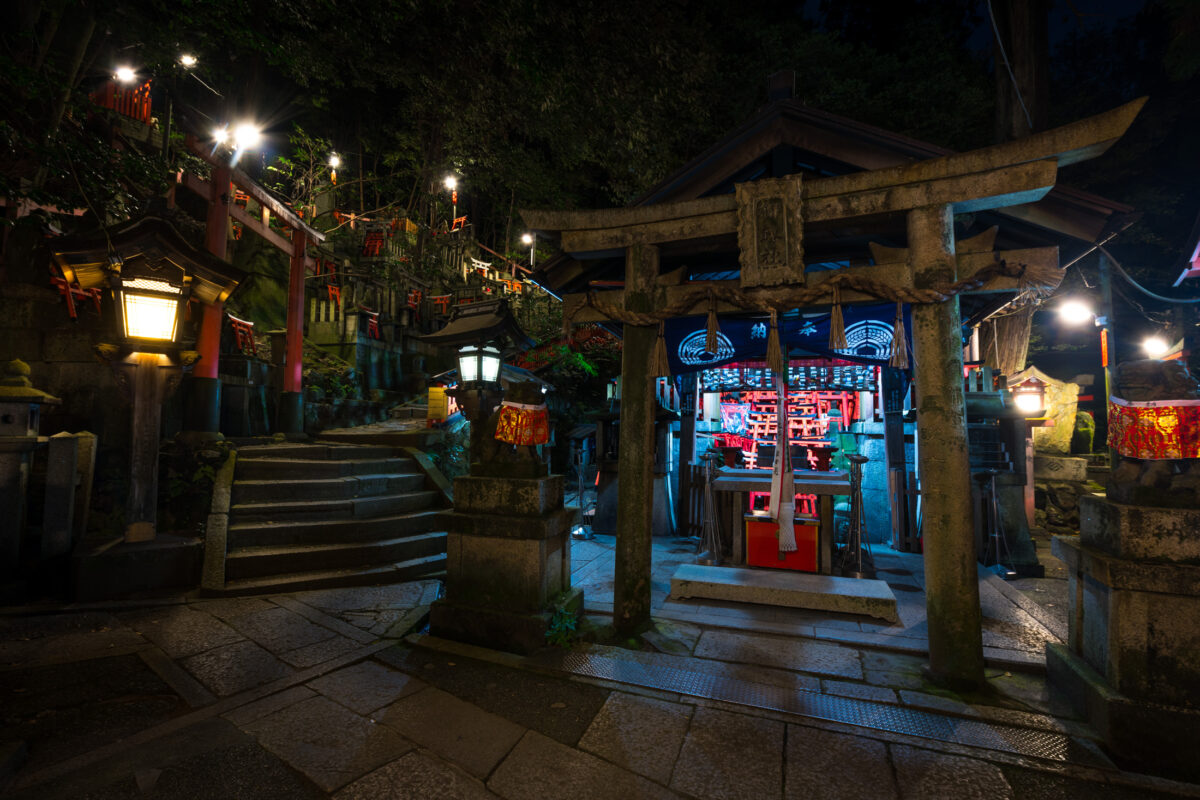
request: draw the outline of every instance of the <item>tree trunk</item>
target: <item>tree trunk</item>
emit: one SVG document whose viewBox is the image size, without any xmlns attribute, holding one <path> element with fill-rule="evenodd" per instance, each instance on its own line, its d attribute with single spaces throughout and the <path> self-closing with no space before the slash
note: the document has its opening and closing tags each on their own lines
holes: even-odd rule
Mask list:
<svg viewBox="0 0 1200 800">
<path fill-rule="evenodd" d="M 1025 137 L 1033 132 L 1046 129 L 1047 122 L 1049 51 L 1048 24 L 1049 0 L 990 0 L 1000 38 L 999 42 L 994 41 L 994 76 L 996 88 L 996 141 L 1001 142 Z"/>
</svg>

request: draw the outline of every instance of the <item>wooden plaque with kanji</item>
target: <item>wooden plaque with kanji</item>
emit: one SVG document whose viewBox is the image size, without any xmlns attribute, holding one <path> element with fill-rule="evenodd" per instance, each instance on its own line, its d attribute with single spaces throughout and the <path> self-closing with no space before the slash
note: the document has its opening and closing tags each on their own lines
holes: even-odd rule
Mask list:
<svg viewBox="0 0 1200 800">
<path fill-rule="evenodd" d="M 804 277 L 801 196 L 801 175 L 793 175 L 777 179 L 764 179 L 736 185 L 738 232 L 742 288 L 785 284 L 804 285 Z"/>
</svg>

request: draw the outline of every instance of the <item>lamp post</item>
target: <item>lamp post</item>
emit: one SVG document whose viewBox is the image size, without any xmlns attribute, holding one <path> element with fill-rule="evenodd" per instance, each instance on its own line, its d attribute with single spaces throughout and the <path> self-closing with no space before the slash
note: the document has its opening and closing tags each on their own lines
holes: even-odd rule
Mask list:
<svg viewBox="0 0 1200 800">
<path fill-rule="evenodd" d="M 452 213 L 450 227 L 453 228 L 454 221 L 457 217 L 457 177 L 454 175 L 448 175 L 444 180 L 444 184 L 446 189 L 451 192 L 452 206 Z"/>
<path fill-rule="evenodd" d="M 536 249 L 535 245 L 536 241 L 535 235 L 531 233 L 525 233 L 522 237 L 522 243 L 530 248 L 530 264 L 531 270 L 534 266 L 535 254 Z"/>
</svg>

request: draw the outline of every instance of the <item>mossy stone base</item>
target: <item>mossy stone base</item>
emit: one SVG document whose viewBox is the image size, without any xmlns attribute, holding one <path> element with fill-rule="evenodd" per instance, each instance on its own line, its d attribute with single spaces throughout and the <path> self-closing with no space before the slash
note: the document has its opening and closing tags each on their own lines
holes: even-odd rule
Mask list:
<svg viewBox="0 0 1200 800">
<path fill-rule="evenodd" d="M 1115 691 L 1101 675 L 1079 656 L 1063 645 L 1049 643 L 1046 650 L 1047 676 L 1052 691 L 1065 696 L 1074 709 L 1100 734 L 1108 750 L 1125 768 L 1152 769 L 1189 782 L 1200 780 L 1200 762 L 1196 758 L 1196 742 L 1200 740 L 1200 710 L 1178 706 L 1135 700 Z"/>
<path fill-rule="evenodd" d="M 557 609 L 553 608 L 531 613 L 524 613 L 489 607 L 454 602 L 448 599 L 435 601 L 430 610 L 430 633 L 435 636 L 519 654 L 528 654 L 546 646 L 546 637 Z M 570 588 L 560 604 L 564 612 L 578 619 L 583 609 L 583 591 L 579 588 Z"/>
</svg>

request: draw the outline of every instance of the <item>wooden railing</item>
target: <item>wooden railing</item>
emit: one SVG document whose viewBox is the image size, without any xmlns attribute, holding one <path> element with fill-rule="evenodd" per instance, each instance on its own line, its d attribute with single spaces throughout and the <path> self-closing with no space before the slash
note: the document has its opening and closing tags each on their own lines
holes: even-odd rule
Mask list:
<svg viewBox="0 0 1200 800">
<path fill-rule="evenodd" d="M 103 88 L 91 95 L 92 101 L 104 108 L 112 110 L 124 116 L 147 125 L 151 123 L 150 81 L 131 88 L 124 88 L 117 85 L 116 81 L 110 80 Z"/>
</svg>

